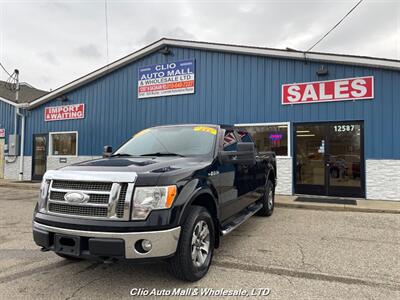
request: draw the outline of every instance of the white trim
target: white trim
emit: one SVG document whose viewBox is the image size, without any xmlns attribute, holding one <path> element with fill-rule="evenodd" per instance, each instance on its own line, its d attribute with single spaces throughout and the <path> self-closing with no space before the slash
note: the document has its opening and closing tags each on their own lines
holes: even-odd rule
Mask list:
<svg viewBox="0 0 400 300">
<path fill-rule="evenodd" d="M 0 101 L 5 102 L 5 103 L 15 107 L 18 108 L 27 108 L 29 107 L 29 103 L 16 103 L 7 99 L 0 97 Z"/>
<path fill-rule="evenodd" d="M 287 127 L 288 132 L 287 133 L 287 141 L 288 155 L 277 155 L 277 157 L 286 158 L 292 158 L 291 153 L 291 123 L 289 122 L 271 122 L 273 123 L 267 122 L 269 123 L 244 123 L 236 124 L 233 126 L 244 127 L 249 127 L 268 126 L 273 126 L 286 125 Z"/>
<path fill-rule="evenodd" d="M 201 42 L 177 40 L 162 39 L 162 41 L 171 46 L 186 47 L 197 49 L 211 50 L 223 52 L 231 52 L 243 54 L 277 57 L 296 59 L 305 60 L 303 59 L 338 63 L 345 64 L 353 64 L 375 67 L 380 67 L 400 69 L 400 61 L 396 60 L 348 55 L 325 53 L 310 52 L 306 53 L 302 51 L 291 51 L 279 49 L 266 48 L 236 45 L 235 45 Z"/>
<path fill-rule="evenodd" d="M 79 136 L 79 132 L 77 131 L 63 131 L 59 132 L 49 132 L 49 151 L 48 156 L 51 157 L 61 158 L 62 157 L 69 158 L 73 158 L 78 157 L 78 151 L 79 147 L 78 146 Z M 53 144 L 52 135 L 59 134 L 68 134 L 70 133 L 75 133 L 76 135 L 76 154 L 74 155 L 54 155 L 52 154 L 53 150 Z"/>
<path fill-rule="evenodd" d="M 0 101 L 5 102 L 5 103 L 15 107 L 18 107 L 18 104 L 4 98 L 0 97 Z"/>
<path fill-rule="evenodd" d="M 306 53 L 299 51 L 293 51 L 265 48 L 245 46 L 224 44 L 178 40 L 163 38 L 123 58 L 101 68 L 61 87 L 37 99 L 29 104 L 29 108 L 34 108 L 65 93 L 82 85 L 98 78 L 123 66 L 141 58 L 152 52 L 165 46 L 180 47 L 213 51 L 252 55 L 275 57 L 303 60 L 328 62 L 344 64 L 365 66 L 379 68 L 384 68 L 400 70 L 400 61 L 368 57 L 362 57 L 346 55 L 342 55 L 319 53 Z"/>
</svg>

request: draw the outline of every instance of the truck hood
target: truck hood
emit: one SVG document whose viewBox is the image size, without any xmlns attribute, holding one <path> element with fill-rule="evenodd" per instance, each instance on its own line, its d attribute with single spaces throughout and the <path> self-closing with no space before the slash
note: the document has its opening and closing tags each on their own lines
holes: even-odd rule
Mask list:
<svg viewBox="0 0 400 300">
<path fill-rule="evenodd" d="M 194 170 L 198 169 L 200 165 L 204 164 L 206 160 L 195 157 L 172 157 L 134 157 L 124 158 L 118 157 L 106 158 L 82 162 L 59 169 L 62 170 L 75 171 L 122 172 L 134 172 L 139 175 L 145 173 L 153 173 L 158 174 L 176 171 L 184 169 L 189 170 Z"/>
<path fill-rule="evenodd" d="M 96 177 L 98 180 L 125 181 L 136 181 L 137 184 L 142 185 L 173 184 L 188 177 L 196 171 L 207 167 L 211 162 L 211 158 L 197 157 L 176 157 L 119 157 L 105 158 L 82 162 L 68 166 L 52 171 L 47 171 L 44 177 L 48 179 L 75 180 L 94 180 Z"/>
</svg>

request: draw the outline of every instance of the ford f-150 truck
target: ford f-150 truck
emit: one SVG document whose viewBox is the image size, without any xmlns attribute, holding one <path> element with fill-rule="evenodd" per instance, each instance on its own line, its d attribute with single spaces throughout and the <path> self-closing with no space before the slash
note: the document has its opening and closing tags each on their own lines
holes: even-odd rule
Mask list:
<svg viewBox="0 0 400 300">
<path fill-rule="evenodd" d="M 274 153 L 258 153 L 250 135 L 244 129 L 223 125 L 204 125 L 191 124 L 154 127 L 140 131 L 114 152 L 107 145 L 104 149 L 103 158 L 79 163 L 56 170 L 46 171 L 42 182 L 39 199 L 33 217 L 33 240 L 45 251 L 51 250 L 65 259 L 99 259 L 105 261 L 129 259 L 168 259 L 172 274 L 183 280 L 196 281 L 206 274 L 211 263 L 214 250 L 220 243 L 220 237 L 229 233 L 254 214 L 270 216 L 274 209 L 274 194 L 276 183 L 276 165 Z"/>
</svg>

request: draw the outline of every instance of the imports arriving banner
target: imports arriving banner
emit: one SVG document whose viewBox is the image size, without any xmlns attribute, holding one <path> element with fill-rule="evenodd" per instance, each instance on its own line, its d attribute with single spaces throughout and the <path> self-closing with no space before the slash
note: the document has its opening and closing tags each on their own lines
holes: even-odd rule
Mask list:
<svg viewBox="0 0 400 300">
<path fill-rule="evenodd" d="M 0 130 L 0 138 L 4 138 L 6 134 L 5 130 L 6 129 L 2 128 Z"/>
<path fill-rule="evenodd" d="M 45 121 L 57 121 L 64 120 L 79 119 L 83 119 L 85 116 L 85 105 L 83 104 L 75 104 L 73 105 L 58 106 L 52 107 L 46 107 L 45 110 Z"/>
<path fill-rule="evenodd" d="M 361 77 L 322 81 L 301 83 L 285 84 L 282 85 L 282 97 L 281 99 L 282 105 L 295 104 L 328 102 L 349 100 L 374 99 L 374 80 L 373 76 L 367 76 L 365 77 Z"/>
<path fill-rule="evenodd" d="M 184 60 L 162 64 L 159 64 L 148 66 L 138 68 L 138 98 L 145 98 L 194 93 L 195 79 L 195 62 L 194 58 L 189 60 Z"/>
</svg>

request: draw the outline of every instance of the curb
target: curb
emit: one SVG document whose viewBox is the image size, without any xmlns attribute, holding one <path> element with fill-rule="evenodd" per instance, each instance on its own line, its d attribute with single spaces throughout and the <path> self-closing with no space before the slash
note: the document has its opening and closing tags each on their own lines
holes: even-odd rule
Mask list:
<svg viewBox="0 0 400 300">
<path fill-rule="evenodd" d="M 40 183 L 35 183 L 17 182 L 5 182 L 7 183 L 1 182 L 0 184 L 0 188 L 23 188 L 34 189 L 39 191 L 40 187 Z"/>
<path fill-rule="evenodd" d="M 396 214 L 400 214 L 400 208 L 396 208 L 390 209 L 392 208 L 372 207 L 370 208 L 353 206 L 342 204 L 325 204 L 327 205 L 319 204 L 305 204 L 295 203 L 281 202 L 277 201 L 275 204 L 276 207 L 288 208 L 297 209 L 307 209 L 311 210 L 332 211 L 354 212 L 373 213 L 381 213 Z"/>
</svg>

